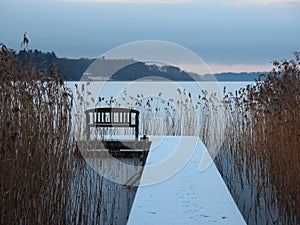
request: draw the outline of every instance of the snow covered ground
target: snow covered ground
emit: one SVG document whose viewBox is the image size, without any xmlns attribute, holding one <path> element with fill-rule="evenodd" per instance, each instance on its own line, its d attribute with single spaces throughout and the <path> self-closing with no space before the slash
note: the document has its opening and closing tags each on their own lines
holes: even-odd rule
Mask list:
<svg viewBox="0 0 300 225">
<path fill-rule="evenodd" d="M 187 225 L 216 224 L 221 225 L 241 225 L 246 224 L 241 214 L 215 165 L 211 164 L 207 169 L 201 172 L 199 168 L 200 161 L 206 152 L 206 148 L 200 139 L 196 137 L 151 137 L 152 145 L 141 180 L 141 185 L 138 189 L 130 214 L 127 225 L 136 225 L 149 224 L 166 225 L 170 224 Z"/>
</svg>

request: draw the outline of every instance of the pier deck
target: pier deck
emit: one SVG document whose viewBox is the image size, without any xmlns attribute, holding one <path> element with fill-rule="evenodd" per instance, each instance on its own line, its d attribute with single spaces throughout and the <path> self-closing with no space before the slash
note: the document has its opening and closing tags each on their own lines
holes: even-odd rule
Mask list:
<svg viewBox="0 0 300 225">
<path fill-rule="evenodd" d="M 151 137 L 152 145 L 147 158 L 146 163 L 141 179 L 141 184 L 151 184 L 144 186 L 139 186 L 135 198 L 130 214 L 127 225 L 141 225 L 152 224 L 166 225 L 170 224 L 187 225 L 205 225 L 209 224 L 228 225 L 244 225 L 246 224 L 241 214 L 215 165 L 211 164 L 207 169 L 202 172 L 199 171 L 199 166 L 202 156 L 206 153 L 206 148 L 199 138 L 193 137 L 165 137 L 162 141 L 161 137 Z M 167 171 L 176 170 L 175 174 L 171 175 Z M 164 166 L 160 166 L 161 162 L 169 162 Z M 156 176 L 161 176 L 158 180 L 152 179 Z M 178 164 L 182 164 L 181 168 L 176 168 Z"/>
</svg>

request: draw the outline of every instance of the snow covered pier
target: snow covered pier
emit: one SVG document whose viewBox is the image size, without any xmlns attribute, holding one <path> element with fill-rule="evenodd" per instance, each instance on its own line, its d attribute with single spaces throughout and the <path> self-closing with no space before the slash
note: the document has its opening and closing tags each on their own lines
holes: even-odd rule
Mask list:
<svg viewBox="0 0 300 225">
<path fill-rule="evenodd" d="M 221 225 L 241 225 L 246 224 L 230 193 L 216 167 L 213 163 L 205 170 L 201 172 L 199 168 L 200 161 L 206 152 L 206 148 L 199 138 L 193 137 L 151 137 L 152 144 L 141 179 L 141 185 L 138 189 L 130 213 L 127 225 L 141 225 L 149 224 L 166 225 L 170 224 L 187 225 L 216 224 Z"/>
</svg>

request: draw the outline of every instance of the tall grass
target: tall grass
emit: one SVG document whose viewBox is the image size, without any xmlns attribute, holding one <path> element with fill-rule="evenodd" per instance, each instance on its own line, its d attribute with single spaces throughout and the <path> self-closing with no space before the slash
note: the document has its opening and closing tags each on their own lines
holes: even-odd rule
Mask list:
<svg viewBox="0 0 300 225">
<path fill-rule="evenodd" d="M 252 86 L 248 86 L 237 91 L 235 97 L 232 93 L 224 97 L 224 101 L 228 118 L 226 132 L 226 138 L 223 146 L 223 150 L 217 158 L 218 167 L 231 190 L 246 220 L 251 224 L 300 224 L 300 179 L 298 175 L 300 168 L 300 79 L 300 65 L 299 56 L 297 52 L 295 60 L 290 61 L 274 62 L 274 69 L 267 74 L 264 82 L 257 82 Z"/>
<path fill-rule="evenodd" d="M 66 207 L 67 202 L 65 198 L 68 184 L 62 177 L 69 175 L 63 172 L 69 170 L 70 165 L 65 163 L 70 156 L 69 151 L 71 147 L 70 136 L 70 121 L 71 99 L 56 71 L 50 68 L 39 72 L 30 67 L 30 61 L 26 57 L 21 65 L 16 61 L 14 52 L 7 50 L 3 44 L 0 54 L 0 115 L 1 120 L 0 127 L 0 146 L 1 150 L 0 155 L 1 162 L 0 166 L 1 176 L 0 184 L 1 218 L 1 224 L 23 224 L 48 223 L 56 217 L 60 218 Z"/>
<path fill-rule="evenodd" d="M 18 63 L 15 52 L 1 45 L 0 54 L 0 174 L 0 224 L 126 224 L 136 189 L 125 189 L 122 185 L 112 183 L 99 175 L 81 158 L 76 156 L 74 149 L 74 143 L 72 125 L 72 108 L 73 96 L 69 89 L 65 87 L 60 77 L 58 68 L 54 65 L 45 66 L 45 69 L 38 71 L 31 65 L 31 57 L 25 53 L 23 62 Z"/>
<path fill-rule="evenodd" d="M 89 83 L 85 83 L 80 86 L 76 85 L 77 100 L 86 99 L 87 104 L 83 106 L 79 103 L 75 104 L 78 106 L 75 114 L 78 118 L 82 118 L 85 122 L 84 114 L 84 110 L 92 107 L 120 107 L 136 109 L 140 112 L 140 134 L 150 135 L 185 136 L 193 135 L 198 136 L 200 132 L 199 129 L 199 117 L 201 113 L 201 108 L 194 105 L 191 93 L 188 93 L 185 89 L 177 88 L 178 98 L 170 99 L 166 99 L 163 92 L 158 92 L 156 96 L 146 96 L 142 93 L 139 93 L 134 96 L 129 96 L 126 88 L 123 89 L 120 95 L 117 99 L 113 96 L 108 98 L 104 96 L 100 96 L 96 104 L 94 99 L 90 97 L 88 89 Z M 118 129 L 114 129 L 111 134 L 116 134 L 120 133 L 125 134 L 133 134 L 133 130 L 128 130 L 123 132 Z M 85 93 L 82 92 L 86 89 Z"/>
</svg>

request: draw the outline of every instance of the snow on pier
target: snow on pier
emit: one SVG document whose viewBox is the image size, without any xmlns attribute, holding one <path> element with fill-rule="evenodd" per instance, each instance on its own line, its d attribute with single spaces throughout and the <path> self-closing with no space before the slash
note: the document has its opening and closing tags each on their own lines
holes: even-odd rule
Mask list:
<svg viewBox="0 0 300 225">
<path fill-rule="evenodd" d="M 215 165 L 213 163 L 205 170 L 201 172 L 199 168 L 200 161 L 206 152 L 206 148 L 199 138 L 193 137 L 151 137 L 152 144 L 141 179 L 141 185 L 138 189 L 132 206 L 127 225 L 141 225 L 149 224 L 166 225 L 170 224 L 187 225 L 216 224 L 221 225 L 241 225 L 246 224 L 241 214 Z M 172 171 L 178 171 L 171 176 Z"/>
</svg>

